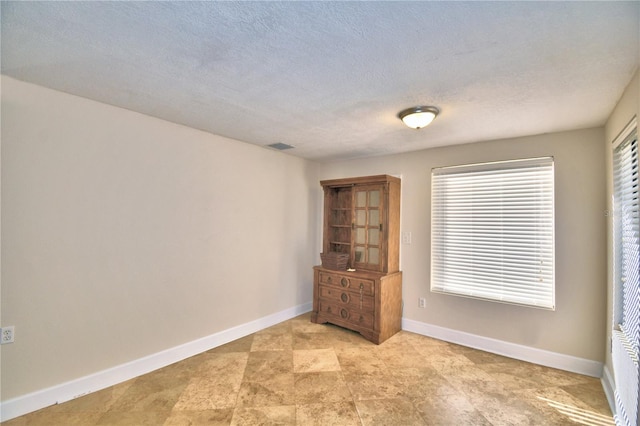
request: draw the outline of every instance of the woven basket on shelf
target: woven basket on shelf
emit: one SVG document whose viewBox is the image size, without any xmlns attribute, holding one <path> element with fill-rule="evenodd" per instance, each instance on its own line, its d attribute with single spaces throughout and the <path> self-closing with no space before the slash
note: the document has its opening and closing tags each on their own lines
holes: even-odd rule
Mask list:
<svg viewBox="0 0 640 426">
<path fill-rule="evenodd" d="M 349 257 L 349 253 L 329 252 L 327 253 L 321 253 L 322 266 L 327 269 L 338 270 L 346 270 L 348 265 Z"/>
</svg>

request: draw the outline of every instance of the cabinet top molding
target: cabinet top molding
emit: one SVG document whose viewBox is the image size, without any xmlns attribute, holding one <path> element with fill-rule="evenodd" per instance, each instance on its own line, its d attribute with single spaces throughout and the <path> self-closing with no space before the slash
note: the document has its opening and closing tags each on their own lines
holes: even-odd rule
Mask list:
<svg viewBox="0 0 640 426">
<path fill-rule="evenodd" d="M 333 187 L 349 186 L 366 183 L 368 184 L 383 183 L 388 183 L 395 182 L 400 183 L 401 179 L 393 176 L 387 175 L 375 175 L 373 176 L 365 176 L 346 178 L 326 180 L 320 181 L 321 186 L 326 187 L 324 186 Z"/>
</svg>

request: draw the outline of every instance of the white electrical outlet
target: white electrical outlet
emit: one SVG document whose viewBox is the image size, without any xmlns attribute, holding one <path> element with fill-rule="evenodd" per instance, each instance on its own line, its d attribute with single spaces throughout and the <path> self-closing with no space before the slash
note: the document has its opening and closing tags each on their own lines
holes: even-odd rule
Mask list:
<svg viewBox="0 0 640 426">
<path fill-rule="evenodd" d="M 422 297 L 420 298 L 419 299 L 419 308 L 425 308 L 426 306 L 426 299 Z"/>
<path fill-rule="evenodd" d="M 0 330 L 0 344 L 5 344 L 12 343 L 14 342 L 15 328 L 14 326 L 8 326 L 6 327 L 2 327 Z"/>
</svg>

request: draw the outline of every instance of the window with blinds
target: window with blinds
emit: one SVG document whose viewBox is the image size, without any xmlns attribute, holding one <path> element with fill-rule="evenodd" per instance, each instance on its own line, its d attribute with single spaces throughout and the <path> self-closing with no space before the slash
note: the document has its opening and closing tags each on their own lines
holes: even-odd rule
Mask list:
<svg viewBox="0 0 640 426">
<path fill-rule="evenodd" d="M 616 296 L 618 306 L 614 310 L 615 322 L 618 327 L 628 338 L 630 346 L 637 355 L 639 351 L 640 331 L 640 302 L 639 298 L 640 280 L 640 252 L 638 184 L 638 146 L 636 132 L 633 132 L 628 138 L 618 146 L 614 152 L 613 164 L 614 182 L 614 210 L 615 214 L 614 225 L 615 281 L 619 290 Z"/>
<path fill-rule="evenodd" d="M 634 119 L 613 146 L 613 213 L 614 291 L 612 345 L 612 357 L 615 381 L 616 419 L 618 425 L 636 425 L 640 419 L 639 409 L 640 401 L 640 369 L 639 365 L 640 351 L 640 233 L 638 169 L 639 165 L 636 121 Z"/>
<path fill-rule="evenodd" d="M 538 158 L 438 168 L 432 169 L 432 192 L 431 291 L 550 309 L 555 309 L 554 272 L 554 168 L 553 157 Z"/>
</svg>

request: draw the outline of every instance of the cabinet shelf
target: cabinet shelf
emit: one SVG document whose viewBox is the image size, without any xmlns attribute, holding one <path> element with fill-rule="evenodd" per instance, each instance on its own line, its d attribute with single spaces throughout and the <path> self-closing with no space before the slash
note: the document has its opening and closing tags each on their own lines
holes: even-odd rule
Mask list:
<svg viewBox="0 0 640 426">
<path fill-rule="evenodd" d="M 345 242 L 331 241 L 330 244 L 339 245 L 344 245 L 349 246 L 352 244 L 349 242 Z"/>
</svg>

